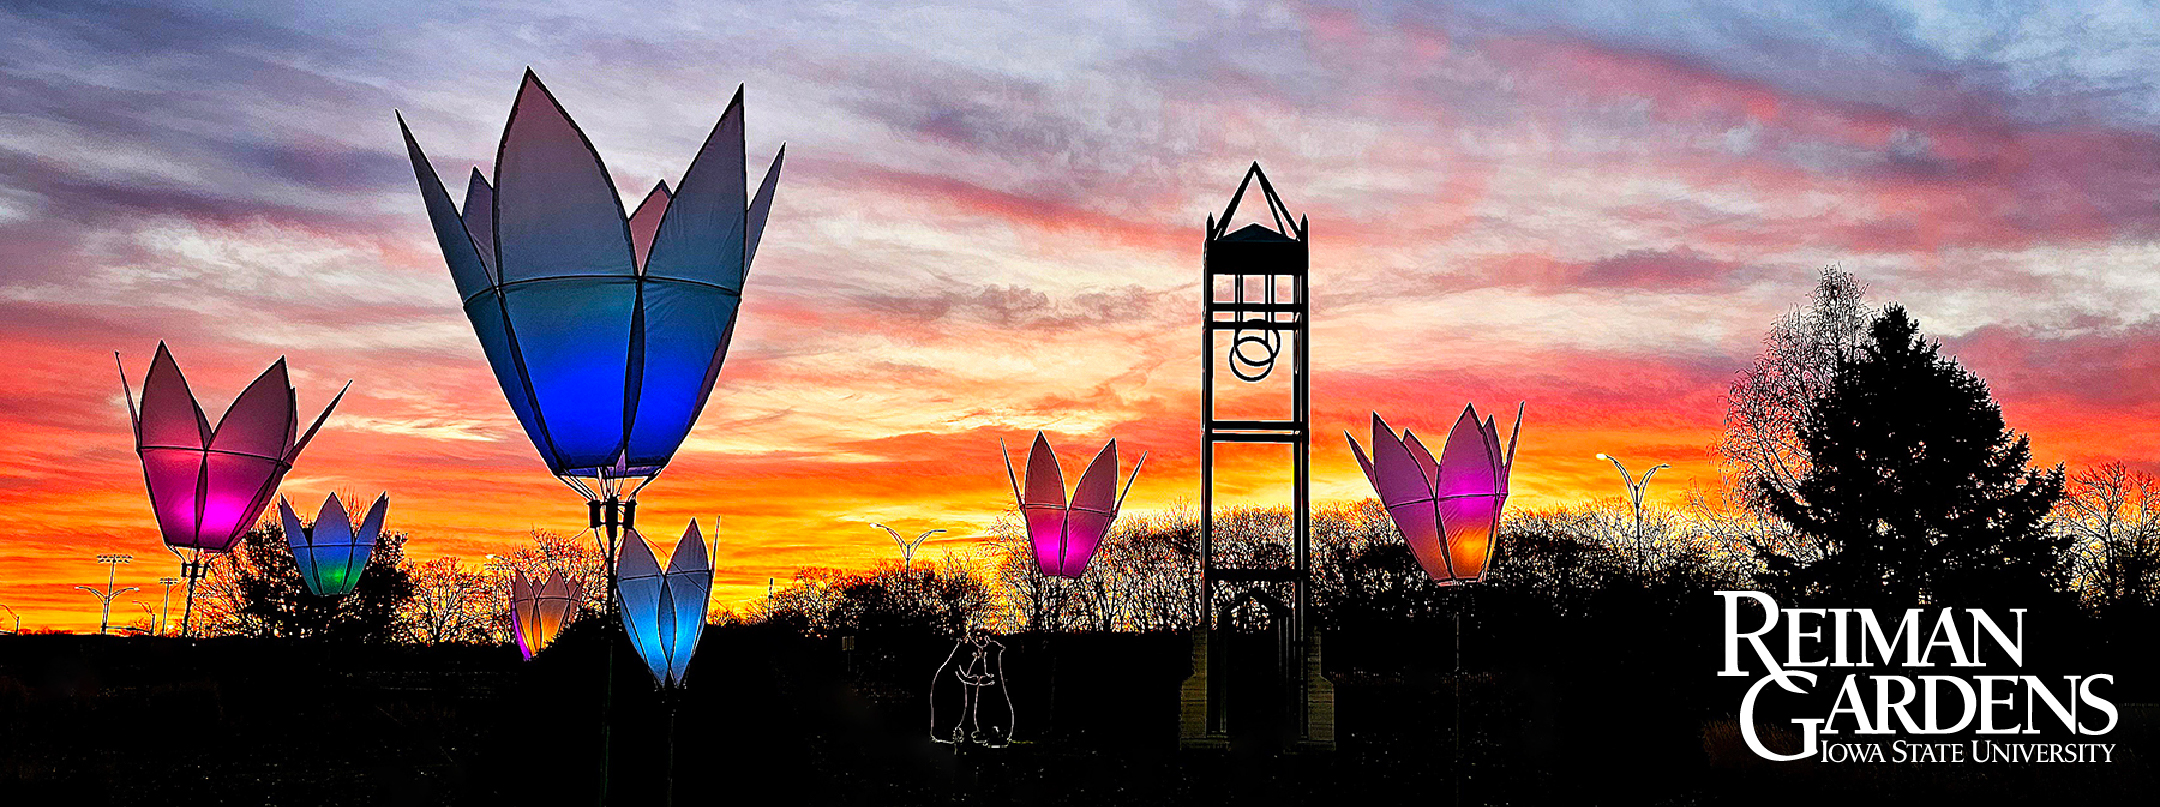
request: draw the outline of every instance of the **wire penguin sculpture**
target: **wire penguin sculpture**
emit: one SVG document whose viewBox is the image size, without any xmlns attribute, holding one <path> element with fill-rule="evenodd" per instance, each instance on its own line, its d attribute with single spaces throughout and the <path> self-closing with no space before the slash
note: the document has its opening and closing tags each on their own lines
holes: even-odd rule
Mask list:
<svg viewBox="0 0 2160 807">
<path fill-rule="evenodd" d="M 1014 713 L 1002 660 L 1005 647 L 987 631 L 978 628 L 961 638 L 936 673 L 930 693 L 931 713 L 931 739 L 936 742 L 955 745 L 976 744 L 991 748 L 1003 748 L 1013 741 Z"/>
</svg>

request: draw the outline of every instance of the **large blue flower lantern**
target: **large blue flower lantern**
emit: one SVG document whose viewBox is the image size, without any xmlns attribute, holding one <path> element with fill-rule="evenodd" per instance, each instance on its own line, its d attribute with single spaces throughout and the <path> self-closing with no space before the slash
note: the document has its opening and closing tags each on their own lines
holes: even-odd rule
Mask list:
<svg viewBox="0 0 2160 807">
<path fill-rule="evenodd" d="M 527 71 L 498 148 L 493 184 L 474 169 L 461 210 L 452 200 L 402 119 L 398 117 L 429 217 L 466 313 L 513 412 L 552 473 L 588 499 L 592 528 L 606 527 L 605 551 L 612 570 L 620 530 L 634 527 L 635 494 L 667 465 L 705 405 L 719 374 L 734 329 L 742 289 L 767 220 L 786 149 L 776 155 L 754 197 L 747 193 L 742 89 L 737 92 L 675 189 L 661 181 L 628 213 L 609 173 L 588 139 L 534 74 Z"/>
</svg>

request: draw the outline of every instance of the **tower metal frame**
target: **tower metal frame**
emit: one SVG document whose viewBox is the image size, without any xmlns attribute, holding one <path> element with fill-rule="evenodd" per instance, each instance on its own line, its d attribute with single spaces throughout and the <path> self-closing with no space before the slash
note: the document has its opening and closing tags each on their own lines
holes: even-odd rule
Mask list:
<svg viewBox="0 0 2160 807">
<path fill-rule="evenodd" d="M 1200 628 L 1196 633 L 1193 680 L 1187 683 L 1181 741 L 1190 748 L 1227 745 L 1232 721 L 1227 704 L 1229 670 L 1221 641 L 1208 639 L 1229 626 L 1234 609 L 1250 598 L 1268 609 L 1281 641 L 1277 666 L 1283 677 L 1286 742 L 1299 747 L 1333 746 L 1332 690 L 1319 675 L 1319 642 L 1310 620 L 1310 415 L 1309 222 L 1291 214 L 1256 161 L 1251 165 L 1220 218 L 1209 216 L 1204 240 L 1201 323 L 1201 477 L 1199 536 L 1202 574 Z M 1292 451 L 1292 506 L 1291 563 L 1287 566 L 1232 566 L 1217 552 L 1214 504 L 1216 445 L 1225 443 L 1286 444 Z M 1289 340 L 1290 410 L 1285 419 L 1227 419 L 1218 417 L 1216 394 L 1217 362 L 1224 362 L 1236 380 L 1256 383 L 1275 373 Z M 1275 228 L 1253 224 L 1234 232 L 1228 231 L 1240 203 L 1256 181 Z M 1291 590 L 1287 602 L 1269 594 L 1260 583 L 1285 582 Z M 1266 293 L 1248 300 L 1248 280 L 1263 279 Z M 1242 585 L 1250 588 L 1232 602 L 1217 595 Z M 1228 350 L 1218 350 L 1218 334 L 1232 333 Z M 1226 297 L 1216 286 L 1222 277 L 1232 280 Z M 1287 301 L 1277 291 L 1288 283 Z"/>
</svg>

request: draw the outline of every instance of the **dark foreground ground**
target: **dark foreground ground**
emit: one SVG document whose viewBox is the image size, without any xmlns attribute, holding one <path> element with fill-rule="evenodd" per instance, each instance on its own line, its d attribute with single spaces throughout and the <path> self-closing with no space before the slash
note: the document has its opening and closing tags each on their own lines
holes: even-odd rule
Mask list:
<svg viewBox="0 0 2160 807">
<path fill-rule="evenodd" d="M 1640 653 L 1669 651 L 1622 635 L 1481 649 L 1522 663 L 1475 665 L 1463 682 L 1463 766 L 1454 766 L 1452 662 L 1448 635 L 1330 638 L 1328 670 L 1337 687 L 1340 745 L 1334 753 L 1182 752 L 1176 748 L 1177 686 L 1190 670 L 1184 635 L 1037 635 L 1007 639 L 1022 745 L 963 753 L 928 741 L 925 689 L 951 644 L 928 638 L 858 638 L 855 649 L 764 627 L 709 630 L 676 711 L 673 774 L 676 804 L 1268 804 L 1451 803 L 1459 770 L 1462 803 L 1579 804 L 2154 803 L 2154 708 L 2126 705 L 2115 763 L 2082 765 L 1774 764 L 1754 760 L 1730 731 L 1740 683 L 1708 675 L 1715 666 L 1693 642 L 1676 665 L 1649 664 Z M 602 767 L 599 709 L 604 665 L 600 632 L 586 629 L 527 663 L 508 647 L 368 647 L 235 639 L 194 641 L 58 636 L 0 637 L 0 805 L 597 804 Z M 608 784 L 613 804 L 665 804 L 668 710 L 625 643 L 617 652 Z"/>
</svg>

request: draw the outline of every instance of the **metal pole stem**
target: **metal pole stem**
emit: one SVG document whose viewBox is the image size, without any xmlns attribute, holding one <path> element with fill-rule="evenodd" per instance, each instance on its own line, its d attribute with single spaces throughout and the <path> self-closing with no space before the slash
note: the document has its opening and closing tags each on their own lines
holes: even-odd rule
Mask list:
<svg viewBox="0 0 2160 807">
<path fill-rule="evenodd" d="M 1639 553 L 1641 544 L 1643 515 L 1643 490 L 1641 486 L 1637 485 L 1632 488 L 1635 520 L 1634 529 L 1634 540 Z"/>
<path fill-rule="evenodd" d="M 1453 802 L 1457 805 L 1461 805 L 1461 783 L 1463 778 L 1462 763 L 1462 723 L 1461 719 L 1462 673 L 1461 640 L 1462 637 L 1460 603 L 1454 615 L 1455 639 L 1454 708 L 1454 728 L 1453 733 L 1456 774 L 1453 778 Z"/>
<path fill-rule="evenodd" d="M 605 502 L 595 502 L 592 511 L 594 526 L 604 528 L 605 545 L 603 559 L 607 582 L 603 624 L 603 640 L 604 690 L 601 704 L 600 803 L 604 807 L 608 802 L 610 783 L 613 681 L 614 677 L 613 626 L 620 614 L 616 594 L 615 552 L 618 539 L 620 498 L 611 495 Z"/>
<path fill-rule="evenodd" d="M 184 599 L 183 622 L 179 637 L 186 638 L 189 634 L 192 610 L 192 602 L 195 595 L 198 582 L 204 571 L 200 560 L 201 550 L 196 548 L 191 559 L 183 560 L 182 567 L 183 574 L 187 579 L 188 587 Z"/>
<path fill-rule="evenodd" d="M 674 692 L 666 693 L 669 709 L 669 717 L 667 731 L 667 744 L 668 748 L 665 779 L 666 789 L 664 804 L 668 807 L 674 807 L 676 746 L 675 741 L 678 706 Z"/>
<path fill-rule="evenodd" d="M 109 631 L 110 613 L 110 604 L 113 597 L 112 590 L 114 588 L 117 565 L 108 564 L 108 578 L 107 593 L 102 599 L 100 635 L 104 635 Z"/>
</svg>

